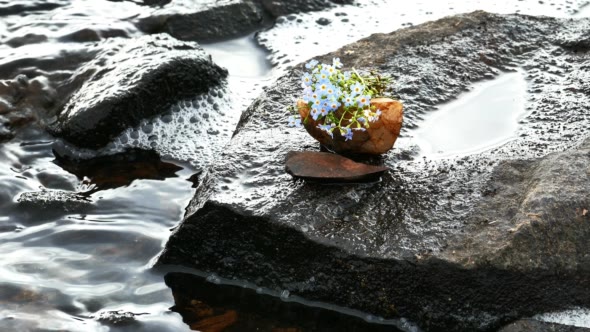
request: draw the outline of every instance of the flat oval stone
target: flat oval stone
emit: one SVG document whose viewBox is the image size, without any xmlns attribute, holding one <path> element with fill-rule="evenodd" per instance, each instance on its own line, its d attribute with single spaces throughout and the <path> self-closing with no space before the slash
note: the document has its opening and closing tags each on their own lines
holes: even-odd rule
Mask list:
<svg viewBox="0 0 590 332">
<path fill-rule="evenodd" d="M 309 151 L 299 152 L 292 151 L 287 154 L 285 169 L 287 173 L 299 178 L 324 182 L 362 182 L 373 181 L 379 178 L 389 168 L 382 166 L 374 166 L 356 162 L 340 155 L 330 153 Z"/>
</svg>

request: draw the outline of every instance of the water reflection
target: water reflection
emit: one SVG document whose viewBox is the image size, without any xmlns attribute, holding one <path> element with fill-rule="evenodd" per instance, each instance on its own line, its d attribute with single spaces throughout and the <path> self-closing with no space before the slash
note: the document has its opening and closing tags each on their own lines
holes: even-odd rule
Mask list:
<svg viewBox="0 0 590 332">
<path fill-rule="evenodd" d="M 176 173 L 183 168 L 174 164 L 162 161 L 156 152 L 137 149 L 133 149 L 122 153 L 85 160 L 74 160 L 67 157 L 56 154 L 55 164 L 67 171 L 75 175 L 89 190 L 85 193 L 92 193 L 103 190 L 129 186 L 133 181 L 141 179 L 162 180 L 168 178 L 177 177 Z"/>
<path fill-rule="evenodd" d="M 296 302 L 285 301 L 278 297 L 258 293 L 254 289 L 231 285 L 219 285 L 209 282 L 204 278 L 187 273 L 171 272 L 165 276 L 166 283 L 171 289 L 176 304 L 170 309 L 181 314 L 185 323 L 193 330 L 204 332 L 244 332 L 253 331 L 286 332 L 336 331 L 359 332 L 391 332 L 400 331 L 394 325 L 372 324 L 359 317 L 343 314 L 323 308 L 307 306 Z"/>
<path fill-rule="evenodd" d="M 442 157 L 480 152 L 502 144 L 515 137 L 518 131 L 518 120 L 523 117 L 525 113 L 526 89 L 527 85 L 522 72 L 514 72 L 501 75 L 493 80 L 476 84 L 471 91 L 460 96 L 455 100 L 441 106 L 439 110 L 432 112 L 414 133 L 414 140 L 418 142 L 424 155 Z"/>
</svg>

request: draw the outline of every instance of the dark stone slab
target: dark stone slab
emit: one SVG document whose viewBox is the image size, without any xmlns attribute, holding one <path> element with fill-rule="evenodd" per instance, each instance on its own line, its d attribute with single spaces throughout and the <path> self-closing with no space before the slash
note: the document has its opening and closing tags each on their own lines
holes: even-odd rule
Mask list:
<svg viewBox="0 0 590 332">
<path fill-rule="evenodd" d="M 152 35 L 122 42 L 116 39 L 108 40 L 98 46 L 102 49 L 93 61 L 86 64 L 76 71 L 75 75 L 66 82 L 64 89 L 68 89 L 68 85 L 79 86 L 58 114 L 56 122 L 49 128 L 52 133 L 65 139 L 78 146 L 88 148 L 100 148 L 108 143 L 125 128 L 137 125 L 141 120 L 167 111 L 172 102 L 193 97 L 221 84 L 227 75 L 227 71 L 214 64 L 206 53 L 197 44 L 177 41 L 166 35 Z"/>
<path fill-rule="evenodd" d="M 180 40 L 204 42 L 248 34 L 263 26 L 263 9 L 252 1 L 244 0 L 231 0 L 219 2 L 207 1 L 201 2 L 184 0 L 182 1 L 175 1 L 145 17 L 139 19 L 137 23 L 138 28 L 147 33 L 158 33 L 165 32 Z"/>
<path fill-rule="evenodd" d="M 288 153 L 285 162 L 285 171 L 295 177 L 322 182 L 360 182 L 377 180 L 389 168 L 382 166 L 374 166 L 356 162 L 348 158 L 333 153 L 307 151 L 301 152 L 292 151 Z"/>
<path fill-rule="evenodd" d="M 216 41 L 233 37 L 242 36 L 271 25 L 276 18 L 280 16 L 298 13 L 324 10 L 338 5 L 352 3 L 352 0 L 297 0 L 293 1 L 279 0 L 244 0 L 204 1 L 176 0 L 165 4 L 161 8 L 137 20 L 136 24 L 139 29 L 147 33 L 160 33 L 165 32 L 178 39 L 182 40 L 204 42 Z"/>
<path fill-rule="evenodd" d="M 33 12 L 38 11 L 47 11 L 55 9 L 66 5 L 71 2 L 68 0 L 0 0 L 0 16 L 15 15 L 26 15 Z"/>
<path fill-rule="evenodd" d="M 590 20 L 571 20 L 478 12 L 451 17 L 387 34 L 376 34 L 320 58 L 328 62 L 334 56 L 362 71 L 377 67 L 378 71 L 395 77 L 396 90 L 405 106 L 404 123 L 406 129 L 420 126 L 421 118 L 440 104 L 456 98 L 475 82 L 496 77 L 502 71 L 524 70 L 529 86 L 525 107 L 530 111 L 520 124 L 518 138 L 483 153 L 458 158 L 438 160 L 416 157 L 416 147 L 400 145 L 384 156 L 384 165 L 391 168 L 377 184 L 324 186 L 294 180 L 284 172 L 284 160 L 289 151 L 311 150 L 317 143 L 303 131 L 285 128 L 288 109 L 300 93 L 301 64 L 271 86 L 245 111 L 230 143 L 203 178 L 181 224 L 173 234 L 159 260 L 159 264 L 181 264 L 232 279 L 244 279 L 263 287 L 359 310 L 387 318 L 407 317 L 427 331 L 493 331 L 516 319 L 576 306 L 590 306 L 589 245 L 590 225 L 587 221 L 590 192 L 590 140 L 583 145 L 590 121 L 587 116 L 590 95 L 585 93 L 590 73 L 588 54 L 567 48 L 560 36 L 567 36 L 567 41 L 583 40 Z"/>
<path fill-rule="evenodd" d="M 590 329 L 580 327 L 551 323 L 527 319 L 529 320 L 520 320 L 504 327 L 497 332 L 589 332 Z"/>
</svg>

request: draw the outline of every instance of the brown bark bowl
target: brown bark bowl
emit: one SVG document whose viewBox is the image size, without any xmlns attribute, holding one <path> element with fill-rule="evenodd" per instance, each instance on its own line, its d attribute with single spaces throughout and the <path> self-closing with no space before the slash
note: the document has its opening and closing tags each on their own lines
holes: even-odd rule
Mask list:
<svg viewBox="0 0 590 332">
<path fill-rule="evenodd" d="M 382 113 L 378 120 L 370 123 L 370 127 L 365 131 L 355 131 L 351 140 L 346 141 L 339 131 L 335 130 L 332 137 L 326 132 L 317 127 L 324 122 L 320 121 L 316 121 L 309 115 L 310 111 L 309 105 L 302 100 L 297 101 L 297 107 L 302 120 L 303 125 L 309 134 L 327 148 L 338 153 L 349 154 L 364 154 L 379 155 L 387 152 L 392 148 L 400 132 L 403 120 L 403 106 L 401 102 L 388 98 L 372 98 L 371 105 L 381 110 Z"/>
</svg>

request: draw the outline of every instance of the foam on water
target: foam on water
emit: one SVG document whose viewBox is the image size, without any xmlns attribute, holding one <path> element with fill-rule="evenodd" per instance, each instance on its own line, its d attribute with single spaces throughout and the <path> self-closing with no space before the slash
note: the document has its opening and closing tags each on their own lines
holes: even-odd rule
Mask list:
<svg viewBox="0 0 590 332">
<path fill-rule="evenodd" d="M 566 325 L 570 325 L 587 328 L 590 328 L 590 309 L 584 308 L 578 308 L 560 312 L 548 313 L 540 315 L 536 315 L 534 318 L 538 320 L 548 322 L 561 324 Z"/>
</svg>

